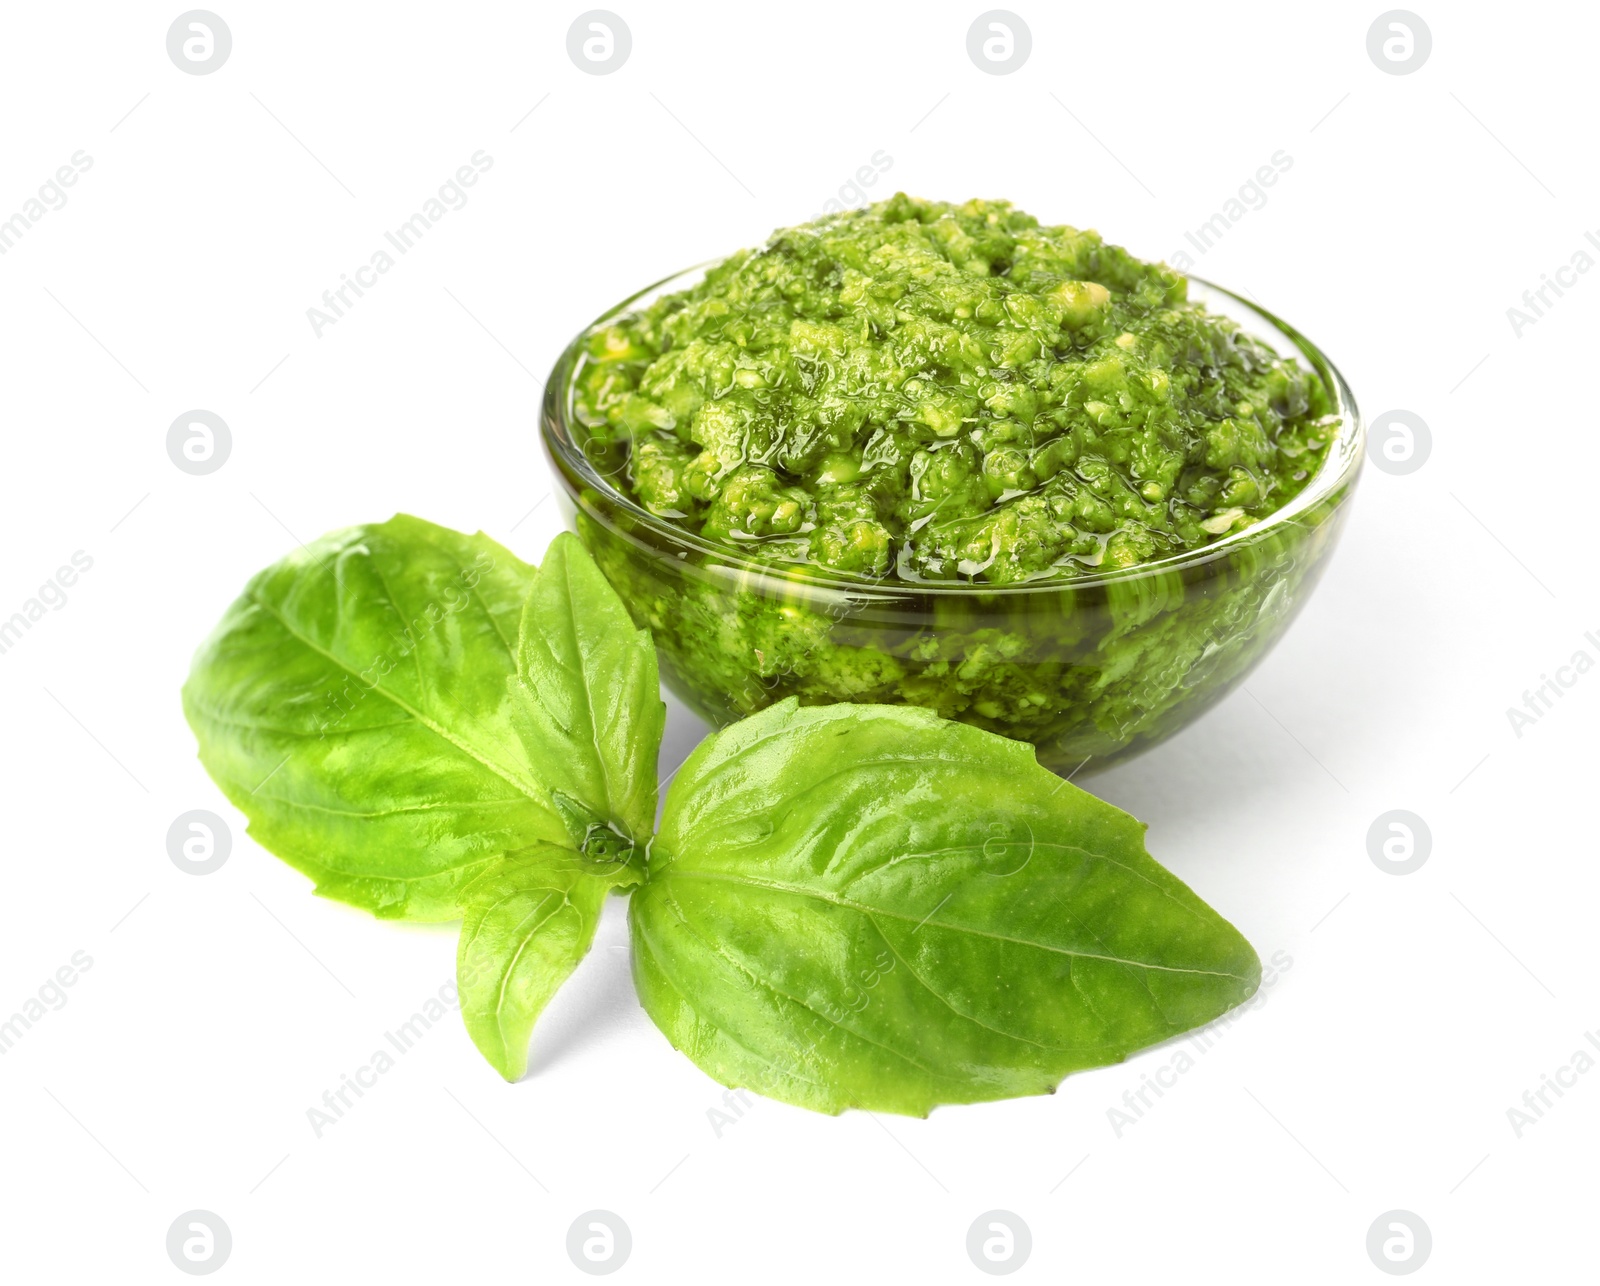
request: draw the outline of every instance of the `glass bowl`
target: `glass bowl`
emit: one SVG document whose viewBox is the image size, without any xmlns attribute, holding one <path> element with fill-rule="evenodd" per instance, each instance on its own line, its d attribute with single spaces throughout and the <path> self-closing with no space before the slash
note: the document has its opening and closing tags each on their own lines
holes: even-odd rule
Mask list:
<svg viewBox="0 0 1600 1286">
<path fill-rule="evenodd" d="M 1340 424 L 1319 470 L 1283 509 L 1200 550 L 1094 577 L 993 586 L 868 580 L 810 568 L 759 564 L 649 513 L 609 480 L 621 467 L 591 450 L 574 413 L 574 387 L 585 362 L 586 329 L 562 354 L 550 375 L 543 402 L 542 434 L 566 517 L 634 616 L 655 638 L 663 680 L 688 708 L 718 727 L 793 695 L 806 705 L 836 702 L 911 703 L 1035 746 L 1041 763 L 1062 775 L 1094 771 L 1147 749 L 1185 726 L 1235 688 L 1280 637 L 1314 587 L 1341 530 L 1362 458 L 1363 428 L 1352 392 L 1334 365 L 1295 329 L 1230 292 L 1191 276 L 1189 297 L 1236 321 L 1283 356 L 1295 356 L 1318 372 L 1332 395 Z M 697 282 L 706 264 L 653 285 L 596 320 L 595 326 Z"/>
</svg>

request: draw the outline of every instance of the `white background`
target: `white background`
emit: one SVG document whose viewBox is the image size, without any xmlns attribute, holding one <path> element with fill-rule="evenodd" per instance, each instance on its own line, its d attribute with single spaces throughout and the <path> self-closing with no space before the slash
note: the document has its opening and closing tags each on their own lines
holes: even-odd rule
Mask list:
<svg viewBox="0 0 1600 1286">
<path fill-rule="evenodd" d="M 1593 357 L 1600 273 L 1588 275 L 1518 339 L 1505 313 L 1600 228 L 1592 129 L 1596 16 L 1575 6 L 1432 5 L 1432 58 L 1414 75 L 1383 74 L 1365 51 L 1380 4 L 1016 5 L 1033 30 L 1032 58 L 1014 75 L 985 75 L 965 52 L 980 3 L 616 4 L 633 32 L 632 58 L 614 75 L 585 75 L 565 49 L 577 5 L 215 3 L 234 36 L 227 65 L 204 77 L 178 71 L 164 44 L 180 5 L 12 6 L 0 42 L 0 220 L 82 148 L 93 167 L 0 261 L 0 422 L 4 422 L 0 618 L 17 609 L 78 549 L 95 564 L 0 662 L 7 825 L 0 923 L 0 1018 L 82 949 L 94 965 L 1 1059 L 0 1263 L 7 1281 L 176 1281 L 165 1232 L 181 1211 L 216 1211 L 235 1240 L 218 1281 L 584 1281 L 564 1251 L 568 1224 L 591 1207 L 617 1212 L 634 1234 L 623 1277 L 646 1281 L 983 1280 L 963 1248 L 973 1218 L 998 1207 L 1028 1222 L 1034 1249 L 1018 1280 L 1333 1282 L 1384 1280 L 1364 1250 L 1368 1225 L 1394 1207 L 1420 1214 L 1435 1240 L 1423 1279 L 1493 1283 L 1590 1273 L 1600 1069 L 1585 1075 L 1518 1139 L 1506 1113 L 1600 1028 L 1595 942 L 1595 672 L 1519 738 L 1505 713 L 1600 630 L 1593 564 L 1596 439 Z M 1367 469 L 1341 549 L 1297 625 L 1241 692 L 1167 745 L 1087 785 L 1149 823 L 1150 850 L 1289 970 L 1142 1119 L 1116 1136 L 1107 1111 L 1174 1057 L 1173 1047 L 1068 1080 L 1054 1097 L 939 1110 L 929 1119 L 818 1116 L 758 1098 L 719 1138 L 707 1117 L 724 1095 L 655 1031 L 633 1000 L 620 914 L 539 1026 L 529 1078 L 503 1085 L 450 1016 L 319 1140 L 305 1114 L 453 973 L 454 930 L 389 925 L 311 896 L 306 880 L 256 847 L 199 766 L 177 697 L 193 649 L 251 573 L 323 530 L 405 511 L 492 536 L 537 559 L 557 525 L 535 431 L 541 379 L 573 331 L 639 286 L 813 215 L 880 149 L 893 165 L 870 195 L 1005 196 L 1046 221 L 1092 226 L 1147 258 L 1168 255 L 1280 148 L 1294 165 L 1196 267 L 1299 325 L 1342 366 L 1369 418 L 1399 406 L 1432 426 L 1432 457 L 1409 477 Z M 480 148 L 494 161 L 469 198 L 319 339 L 306 314 Z M 192 807 L 227 817 L 235 849 L 220 872 L 198 879 L 168 861 L 167 826 Z M 235 443 L 223 469 L 188 477 L 166 457 L 167 426 L 192 407 L 222 415 Z M 1368 860 L 1367 826 L 1393 807 L 1425 817 L 1434 849 L 1421 871 L 1398 878 Z M 673 768 L 703 730 L 675 710 L 661 769 Z"/>
</svg>

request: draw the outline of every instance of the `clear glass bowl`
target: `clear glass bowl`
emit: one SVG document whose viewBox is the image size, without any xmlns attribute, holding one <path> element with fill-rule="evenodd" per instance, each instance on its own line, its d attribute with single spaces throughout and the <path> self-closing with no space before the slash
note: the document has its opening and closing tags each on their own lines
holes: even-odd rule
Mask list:
<svg viewBox="0 0 1600 1286">
<path fill-rule="evenodd" d="M 1099 577 L 994 586 L 868 581 L 812 569 L 758 564 L 645 511 L 606 476 L 620 467 L 584 454 L 585 437 L 574 416 L 574 387 L 585 360 L 586 330 L 562 353 L 547 383 L 541 431 L 567 518 L 640 624 L 652 630 L 665 683 L 688 707 L 714 725 L 723 726 L 793 694 L 805 705 L 847 701 L 915 704 L 1036 746 L 1040 763 L 1062 774 L 1089 772 L 1147 749 L 1191 722 L 1235 687 L 1283 634 L 1315 584 L 1341 530 L 1362 458 L 1363 428 L 1352 393 L 1335 366 L 1296 330 L 1230 292 L 1191 276 L 1189 297 L 1230 318 L 1284 356 L 1295 356 L 1318 372 L 1333 397 L 1341 423 L 1319 471 L 1284 508 L 1255 525 L 1193 552 Z M 705 265 L 653 285 L 596 320 L 597 326 L 700 279 Z"/>
</svg>

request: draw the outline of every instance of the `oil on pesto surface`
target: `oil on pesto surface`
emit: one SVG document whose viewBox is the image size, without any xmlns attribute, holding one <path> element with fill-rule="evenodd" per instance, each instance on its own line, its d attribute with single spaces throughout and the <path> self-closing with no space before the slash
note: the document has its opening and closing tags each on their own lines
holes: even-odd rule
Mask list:
<svg viewBox="0 0 1600 1286">
<path fill-rule="evenodd" d="M 988 582 L 1084 578 L 1197 550 L 1280 509 L 1317 469 L 1336 430 L 1331 398 L 1315 374 L 1186 297 L 1186 279 L 1164 265 L 1142 262 L 1090 231 L 1041 224 L 1005 202 L 934 203 L 897 195 L 888 201 L 775 233 L 763 248 L 732 255 L 692 286 L 593 330 L 573 398 L 586 453 L 646 510 L 757 561 L 909 582 Z"/>
</svg>

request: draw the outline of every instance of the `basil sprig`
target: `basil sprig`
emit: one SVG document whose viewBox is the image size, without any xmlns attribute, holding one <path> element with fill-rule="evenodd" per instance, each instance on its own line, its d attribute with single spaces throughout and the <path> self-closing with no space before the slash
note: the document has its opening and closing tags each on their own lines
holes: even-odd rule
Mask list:
<svg viewBox="0 0 1600 1286">
<path fill-rule="evenodd" d="M 654 647 L 574 537 L 560 535 L 537 570 L 490 541 L 403 516 L 329 535 L 256 576 L 197 655 L 183 698 L 206 768 L 249 819 L 253 837 L 315 881 L 317 892 L 390 918 L 463 920 L 457 962 L 463 1019 L 480 1052 L 509 1081 L 522 1076 L 536 1017 L 590 948 L 607 893 L 628 894 L 635 981 L 643 1006 L 670 1041 L 718 1081 L 826 1112 L 852 1107 L 924 1115 L 936 1105 L 1048 1092 L 1069 1072 L 1110 1063 L 1214 1019 L 1255 992 L 1260 962 L 1241 934 L 1145 852 L 1142 824 L 1037 766 L 1031 747 L 909 707 L 779 704 L 705 739 L 674 778 L 656 834 L 656 760 L 664 722 Z"/>
</svg>

